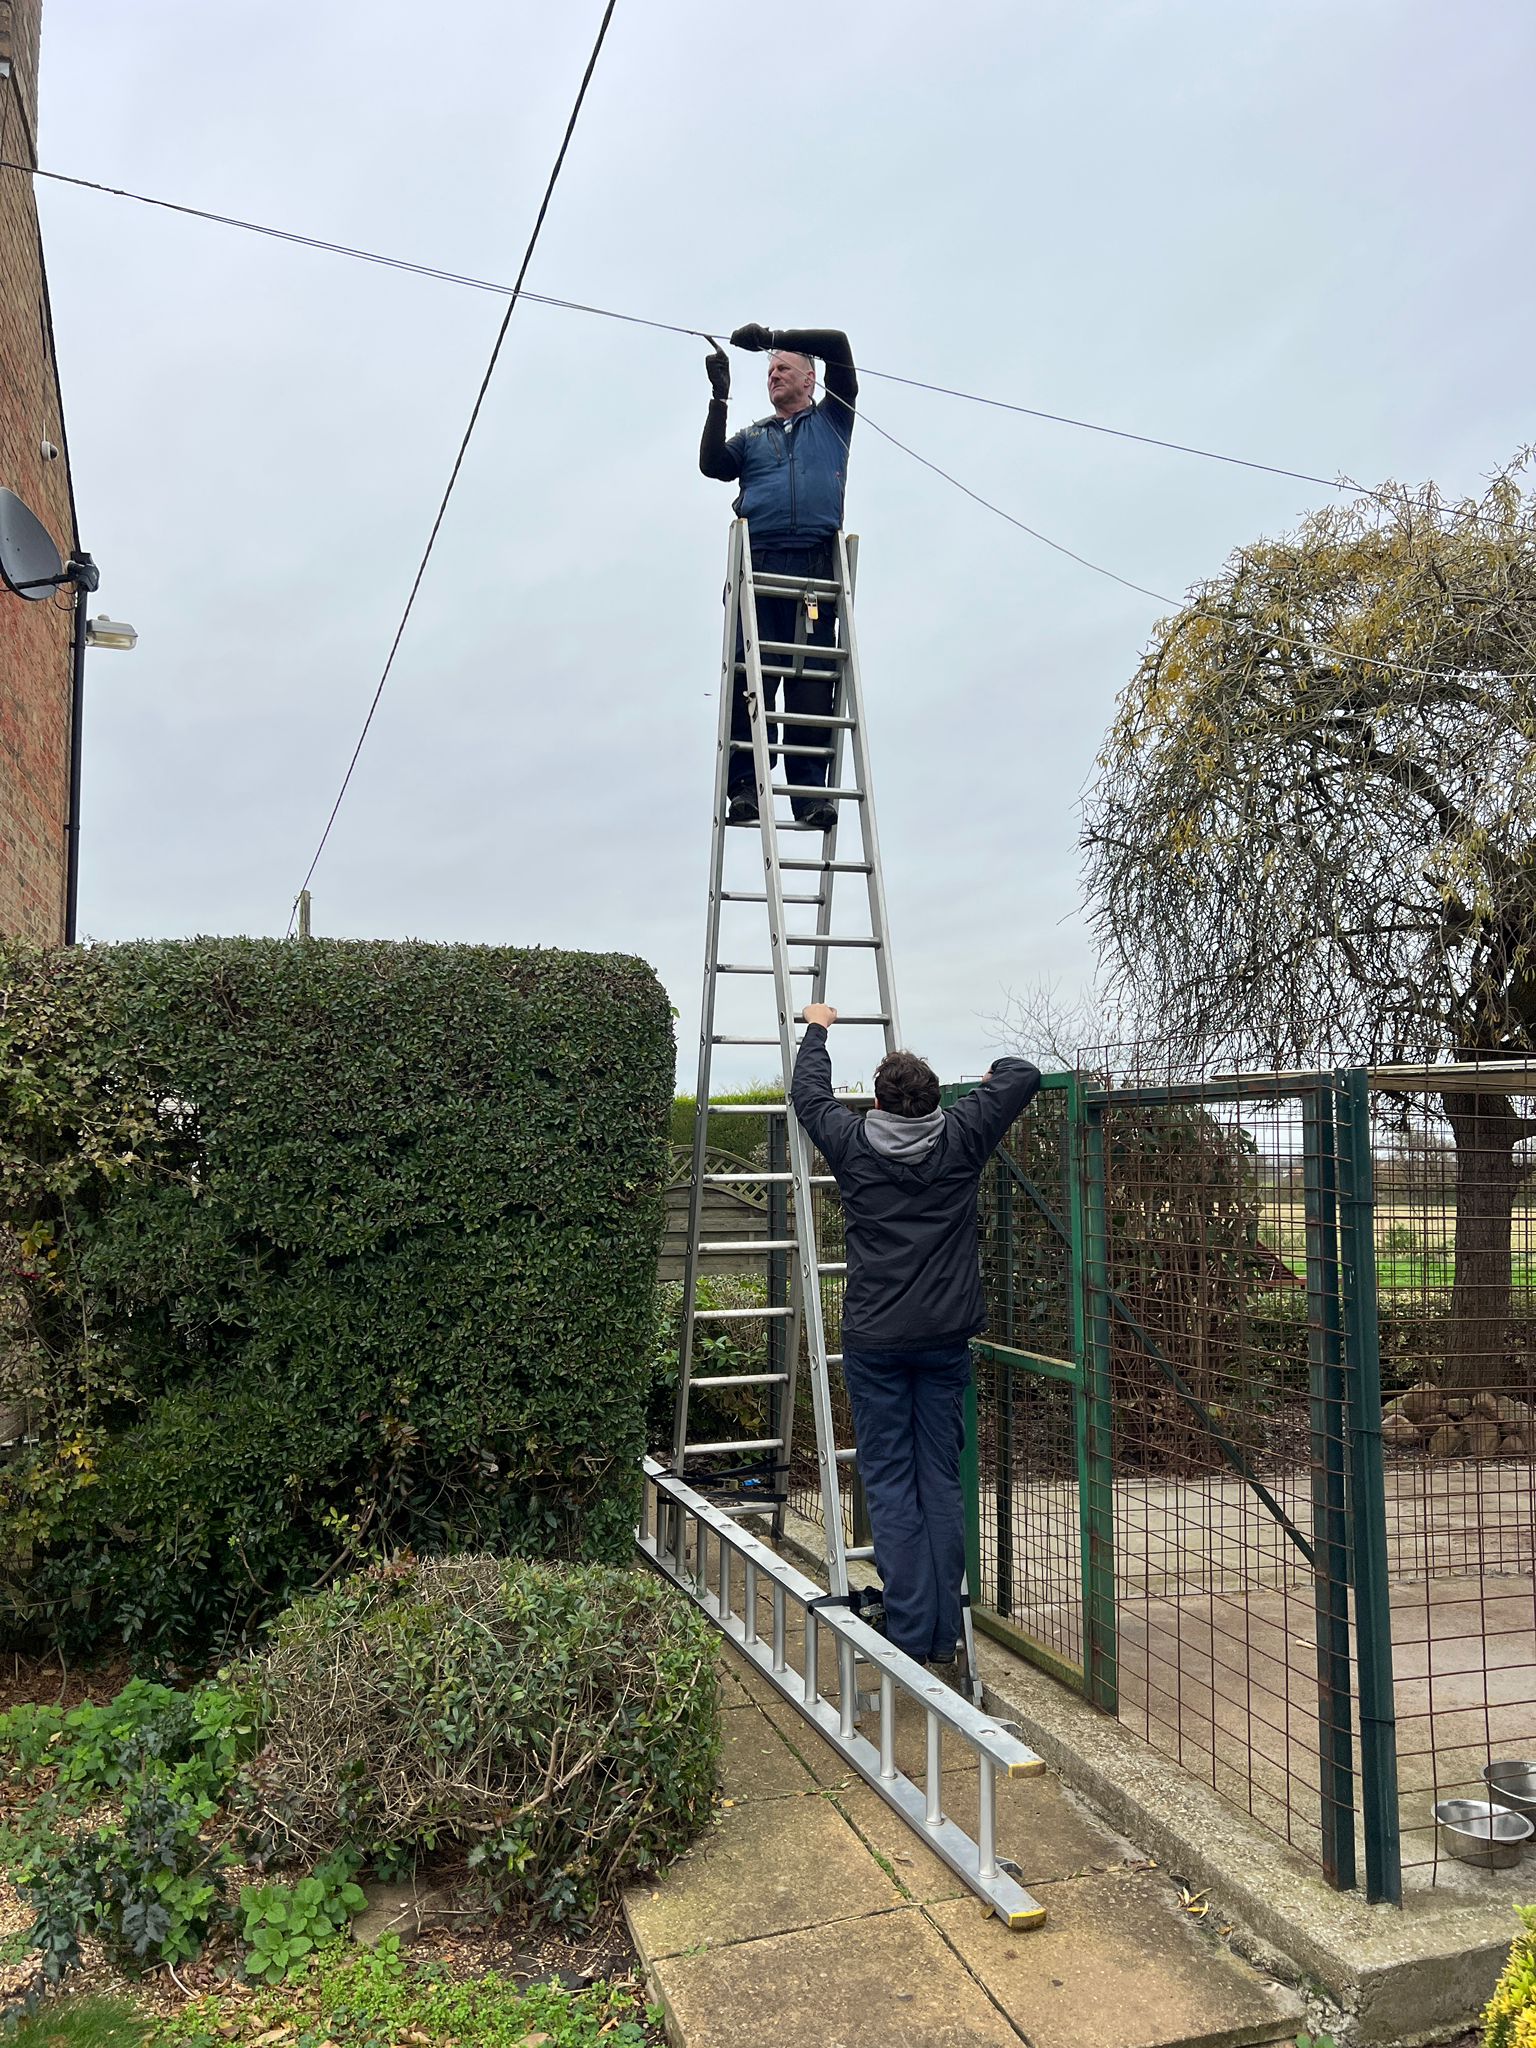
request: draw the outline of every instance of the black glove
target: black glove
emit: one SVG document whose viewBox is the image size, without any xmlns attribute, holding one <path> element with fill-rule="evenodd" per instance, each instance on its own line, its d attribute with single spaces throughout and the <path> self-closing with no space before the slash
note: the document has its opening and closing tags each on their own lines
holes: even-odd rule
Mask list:
<svg viewBox="0 0 1536 2048">
<path fill-rule="evenodd" d="M 716 348 L 706 358 L 706 369 L 713 397 L 719 400 L 728 400 L 730 389 L 730 369 L 729 360 L 723 350 Z"/>
<path fill-rule="evenodd" d="M 731 345 L 745 350 L 761 352 L 770 350 L 774 347 L 772 330 L 757 323 L 749 323 L 734 330 L 730 337 Z"/>
</svg>

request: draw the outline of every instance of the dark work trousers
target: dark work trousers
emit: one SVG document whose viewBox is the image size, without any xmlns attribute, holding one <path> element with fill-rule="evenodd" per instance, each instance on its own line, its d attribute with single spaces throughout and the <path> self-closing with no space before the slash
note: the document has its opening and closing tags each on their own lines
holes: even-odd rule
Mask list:
<svg viewBox="0 0 1536 2048">
<path fill-rule="evenodd" d="M 920 1662 L 952 1660 L 962 1633 L 962 1583 L 965 1567 L 965 1520 L 960 1471 L 964 1432 L 964 1398 L 972 1376 L 970 1345 L 967 1341 L 934 1349 L 862 1354 L 845 1348 L 841 1365 L 853 1408 L 858 1471 L 864 1486 L 890 1642 Z"/>
<path fill-rule="evenodd" d="M 780 681 L 784 681 L 784 707 L 787 712 L 830 713 L 834 707 L 835 673 L 825 670 L 819 674 L 794 678 L 764 677 L 767 708 L 777 708 Z M 765 572 L 829 578 L 834 574 L 834 542 L 826 541 L 806 548 L 752 548 L 753 568 Z M 764 594 L 758 600 L 758 638 L 789 643 L 796 638 L 797 620 L 803 616 L 803 602 L 796 598 Z M 784 782 L 826 786 L 828 759 L 789 754 L 783 761 Z M 731 797 L 754 790 L 755 777 L 751 750 L 733 751 L 728 772 L 728 793 Z M 733 694 L 731 739 L 751 740 L 744 673 L 737 672 Z M 816 622 L 807 622 L 805 638 L 814 646 L 834 643 L 835 606 L 823 595 Z M 833 735 L 829 728 L 788 726 L 782 733 L 786 745 L 830 746 Z M 736 661 L 744 660 L 741 625 L 737 623 Z M 810 800 L 793 799 L 794 816 L 802 817 Z M 785 656 L 763 656 L 766 666 L 787 666 Z"/>
</svg>

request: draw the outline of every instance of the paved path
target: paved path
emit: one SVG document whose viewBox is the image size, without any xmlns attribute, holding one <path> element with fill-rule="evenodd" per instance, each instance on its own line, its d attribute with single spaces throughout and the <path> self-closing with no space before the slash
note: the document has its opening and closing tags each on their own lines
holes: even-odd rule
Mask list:
<svg viewBox="0 0 1536 2048">
<path fill-rule="evenodd" d="M 722 1799 L 717 1826 L 656 1884 L 632 1889 L 625 1901 L 630 1927 L 680 2048 L 1018 2048 L 1232 2048 L 1293 2040 L 1301 2019 L 1298 2001 L 1232 1955 L 1210 1927 L 1186 1914 L 1168 1877 L 1094 1819 L 1049 1776 L 999 1786 L 999 1850 L 1019 1862 L 1025 1882 L 1048 1911 L 1042 1929 L 1010 1934 L 734 1650 L 724 1649 Z M 974 1764 L 945 1771 L 945 1810 L 974 1827 Z M 898 1752 L 919 1739 L 917 1728 L 898 1734 Z"/>
</svg>

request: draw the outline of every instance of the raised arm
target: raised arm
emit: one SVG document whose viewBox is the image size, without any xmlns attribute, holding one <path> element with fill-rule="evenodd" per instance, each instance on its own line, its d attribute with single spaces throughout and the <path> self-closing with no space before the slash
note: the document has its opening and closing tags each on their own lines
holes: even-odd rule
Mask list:
<svg viewBox="0 0 1536 2048">
<path fill-rule="evenodd" d="M 775 330 L 773 346 L 796 351 L 821 359 L 824 367 L 823 385 L 827 395 L 833 401 L 832 411 L 846 439 L 851 433 L 855 412 L 858 384 L 851 348 L 847 335 L 839 330 Z"/>
<path fill-rule="evenodd" d="M 950 1131 L 958 1137 L 979 1166 L 1002 1140 L 1009 1126 L 1033 1098 L 1040 1086 L 1041 1074 L 1033 1064 L 1020 1058 L 1004 1057 L 997 1060 L 983 1080 L 948 1111 Z"/>
<path fill-rule="evenodd" d="M 754 323 L 734 331 L 731 337 L 732 345 L 761 351 L 787 349 L 821 359 L 824 367 L 823 387 L 832 404 L 829 409 L 845 440 L 851 436 L 858 388 L 851 348 L 847 335 L 840 330 L 798 329 L 770 329 Z"/>
<path fill-rule="evenodd" d="M 699 465 L 702 474 L 723 481 L 736 481 L 740 474 L 739 448 L 726 437 L 727 406 L 730 378 L 729 361 L 723 350 L 716 348 L 706 359 L 706 370 L 711 386 L 711 396 L 700 446 Z"/>
<path fill-rule="evenodd" d="M 861 1119 L 833 1096 L 830 1057 L 827 1048 L 827 1024 L 837 1014 L 824 1005 L 807 1005 L 806 1029 L 797 1053 L 791 1088 L 791 1100 L 797 1119 L 836 1173 Z"/>
</svg>

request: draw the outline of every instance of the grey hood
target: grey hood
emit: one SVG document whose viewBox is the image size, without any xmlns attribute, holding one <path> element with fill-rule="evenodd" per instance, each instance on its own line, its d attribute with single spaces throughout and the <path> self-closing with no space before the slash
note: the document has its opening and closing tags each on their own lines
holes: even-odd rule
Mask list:
<svg viewBox="0 0 1536 2048">
<path fill-rule="evenodd" d="M 945 1112 L 938 1108 L 922 1117 L 903 1117 L 873 1107 L 865 1116 L 864 1127 L 871 1149 L 884 1158 L 901 1165 L 915 1165 L 928 1156 L 937 1143 L 945 1125 Z"/>
</svg>

